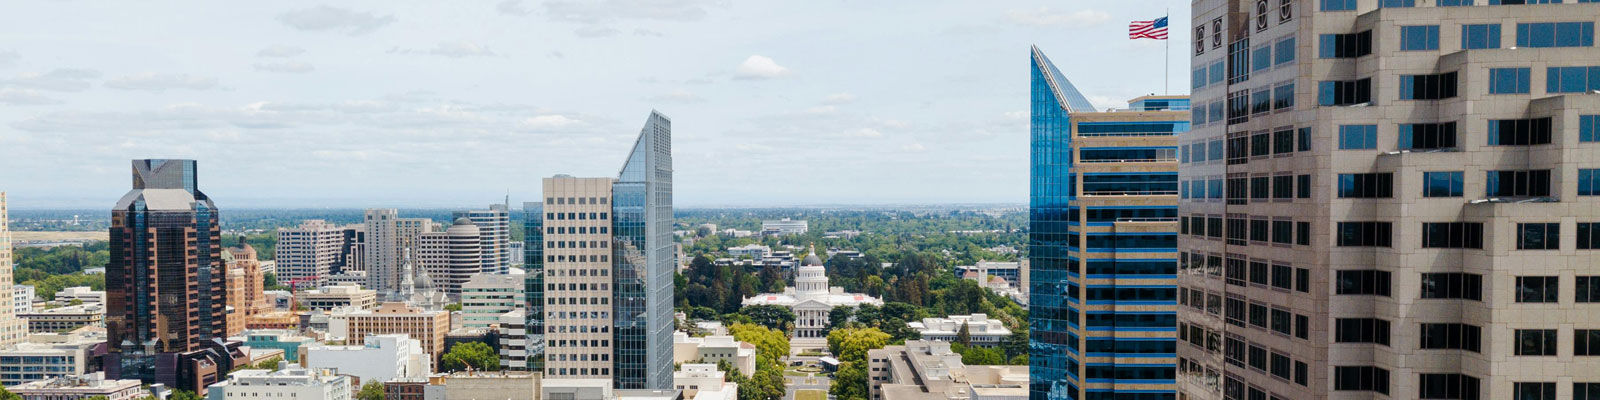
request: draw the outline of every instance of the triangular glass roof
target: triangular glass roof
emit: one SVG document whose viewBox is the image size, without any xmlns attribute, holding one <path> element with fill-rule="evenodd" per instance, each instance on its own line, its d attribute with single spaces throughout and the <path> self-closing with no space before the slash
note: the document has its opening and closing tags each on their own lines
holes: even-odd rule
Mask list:
<svg viewBox="0 0 1600 400">
<path fill-rule="evenodd" d="M 1097 108 L 1082 94 L 1075 87 L 1043 53 L 1036 45 L 1031 47 L 1034 66 L 1044 73 L 1049 84 L 1059 103 L 1064 105 L 1068 112 L 1095 112 Z"/>
</svg>

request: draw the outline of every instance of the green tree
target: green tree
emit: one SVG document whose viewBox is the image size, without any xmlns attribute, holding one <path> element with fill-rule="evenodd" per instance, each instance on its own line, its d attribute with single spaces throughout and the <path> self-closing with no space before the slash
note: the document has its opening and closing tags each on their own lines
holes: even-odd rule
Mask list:
<svg viewBox="0 0 1600 400">
<path fill-rule="evenodd" d="M 840 361 L 851 361 L 865 363 L 868 350 L 883 348 L 889 343 L 890 336 L 875 328 L 845 328 L 831 331 L 827 338 L 829 349 Z"/>
<path fill-rule="evenodd" d="M 789 354 L 789 341 L 784 333 L 764 326 L 752 324 L 741 323 L 730 326 L 728 330 L 736 340 L 749 343 L 756 347 L 758 361 L 758 365 L 766 363 L 778 363 L 781 359 Z"/>
<path fill-rule="evenodd" d="M 1029 359 L 1028 354 L 1020 354 L 1016 356 L 1011 358 L 1007 363 L 1009 365 L 1015 365 L 1024 366 L 1029 365 Z"/>
<path fill-rule="evenodd" d="M 378 382 L 369 382 L 362 385 L 355 397 L 358 400 L 385 400 L 386 395 L 384 385 Z M 174 399 L 167 399 L 170 400 L 176 400 Z"/>
<path fill-rule="evenodd" d="M 843 327 L 847 323 L 851 321 L 854 316 L 855 308 L 846 306 L 835 306 L 829 313 L 829 331 Z"/>
<path fill-rule="evenodd" d="M 0 400 L 21 400 L 20 396 L 10 392 L 3 387 L 0 387 Z"/>
<path fill-rule="evenodd" d="M 486 344 L 479 342 L 470 342 L 454 345 L 441 359 L 441 369 L 449 372 L 464 371 L 470 368 L 477 371 L 496 371 L 500 369 L 498 355 Z"/>
<path fill-rule="evenodd" d="M 971 337 L 969 325 L 967 322 L 963 322 L 963 323 L 957 332 L 956 339 L 956 343 L 959 343 L 965 346 L 971 346 Z"/>
<path fill-rule="evenodd" d="M 462 305 L 459 303 L 452 303 L 445 306 L 445 310 L 453 312 L 462 310 Z"/>
<path fill-rule="evenodd" d="M 1001 345 L 1002 349 L 1007 357 L 1015 357 L 1019 355 L 1025 355 L 1028 353 L 1029 339 L 1029 331 L 1024 328 L 1020 328 L 1012 331 L 1012 332 Z"/>
<path fill-rule="evenodd" d="M 745 307 L 739 313 L 749 316 L 754 323 L 768 327 L 776 330 L 787 331 L 791 328 L 795 319 L 795 315 L 789 308 L 772 305 L 758 305 Z"/>
<path fill-rule="evenodd" d="M 869 394 L 865 362 L 851 361 L 843 361 L 835 375 L 828 392 L 840 400 L 866 400 Z"/>
<path fill-rule="evenodd" d="M 172 391 L 171 395 L 169 396 L 167 400 L 203 400 L 195 392 L 181 389 L 177 389 Z"/>
</svg>

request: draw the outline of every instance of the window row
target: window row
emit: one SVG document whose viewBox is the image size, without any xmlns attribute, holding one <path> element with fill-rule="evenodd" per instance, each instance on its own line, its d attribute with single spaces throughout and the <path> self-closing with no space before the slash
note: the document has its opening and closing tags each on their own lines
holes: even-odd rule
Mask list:
<svg viewBox="0 0 1600 400">
<path fill-rule="evenodd" d="M 1228 199 L 1228 204 L 1247 204 L 1251 201 L 1284 200 L 1296 198 L 1310 198 L 1312 189 L 1310 175 L 1275 175 L 1244 178 L 1230 178 L 1225 181 L 1219 178 L 1188 180 L 1180 183 L 1180 199 Z"/>
<path fill-rule="evenodd" d="M 1197 215 L 1179 218 L 1181 234 L 1218 239 L 1224 238 L 1232 245 L 1248 245 L 1248 242 L 1269 243 L 1285 245 L 1310 245 L 1311 230 L 1309 222 L 1299 222 L 1288 220 L 1277 220 L 1210 217 Z"/>
<path fill-rule="evenodd" d="M 1560 276 L 1517 276 L 1515 282 L 1516 286 L 1515 299 L 1516 303 L 1558 303 L 1560 295 Z M 1574 292 L 1574 303 L 1600 303 L 1600 276 L 1575 276 Z"/>
</svg>

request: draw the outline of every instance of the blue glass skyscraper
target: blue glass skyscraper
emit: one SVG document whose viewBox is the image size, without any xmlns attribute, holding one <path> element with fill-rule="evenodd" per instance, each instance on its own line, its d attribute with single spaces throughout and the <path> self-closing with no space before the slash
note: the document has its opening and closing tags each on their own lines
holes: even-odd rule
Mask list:
<svg viewBox="0 0 1600 400">
<path fill-rule="evenodd" d="M 671 120 L 658 112 L 652 112 L 640 134 L 612 189 L 614 269 L 614 278 L 616 387 L 624 389 L 667 389 L 672 387 L 673 278 L 676 254 L 672 234 L 673 224 L 671 136 Z"/>
<path fill-rule="evenodd" d="M 1030 288 L 1030 399 L 1174 399 L 1176 292 L 1177 175 L 1176 134 L 1189 130 L 1188 99 L 1182 96 L 1145 96 L 1129 102 L 1130 109 L 1099 112 L 1036 46 L 1031 52 Z"/>
</svg>

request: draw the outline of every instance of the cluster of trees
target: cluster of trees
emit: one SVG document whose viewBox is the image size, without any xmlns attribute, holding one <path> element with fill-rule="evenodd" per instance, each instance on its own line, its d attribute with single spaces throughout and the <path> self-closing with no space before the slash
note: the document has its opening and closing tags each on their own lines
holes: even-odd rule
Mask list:
<svg viewBox="0 0 1600 400">
<path fill-rule="evenodd" d="M 995 214 L 973 211 L 946 210 L 909 211 L 873 210 L 804 210 L 782 209 L 726 210 L 709 209 L 705 210 L 677 210 L 676 221 L 684 227 L 696 227 L 696 241 L 685 249 L 690 254 L 703 254 L 719 252 L 726 248 L 754 243 L 772 246 L 783 244 L 815 244 L 820 248 L 836 248 L 857 249 L 884 262 L 895 262 L 898 255 L 908 251 L 950 251 L 956 261 L 966 264 L 980 260 L 999 261 L 1014 260 L 1016 255 L 990 252 L 988 248 L 1006 244 L 1020 249 L 1026 241 L 1027 214 L 1023 212 Z M 732 238 L 718 235 L 697 227 L 706 223 L 717 224 L 719 229 L 759 230 L 763 220 L 786 218 L 805 219 L 809 224 L 808 234 L 777 237 Z M 871 233 L 852 237 L 825 238 L 826 232 L 846 230 L 862 231 Z"/>
<path fill-rule="evenodd" d="M 283 361 L 283 357 L 273 357 L 263 361 L 252 365 L 250 364 L 244 364 L 236 366 L 230 371 L 230 373 L 241 370 L 250 369 L 258 369 L 275 371 L 279 371 L 279 362 Z"/>
<path fill-rule="evenodd" d="M 491 347 L 484 343 L 478 342 L 468 342 L 454 345 L 441 357 L 440 370 L 449 372 L 465 371 L 469 369 L 476 371 L 497 371 L 501 368 L 498 355 Z"/>
<path fill-rule="evenodd" d="M 385 400 L 386 394 L 385 388 L 383 384 L 379 382 L 369 382 L 362 385 L 354 397 L 358 400 Z"/>
<path fill-rule="evenodd" d="M 737 340 L 752 344 L 756 349 L 756 370 L 752 377 L 747 378 L 728 364 L 719 362 L 719 367 L 726 371 L 726 379 L 739 385 L 738 396 L 739 400 L 781 400 L 785 394 L 786 389 L 784 380 L 782 359 L 789 354 L 790 347 L 787 335 L 782 331 L 755 324 L 737 323 L 728 327 L 729 331 Z"/>
<path fill-rule="evenodd" d="M 782 273 L 775 266 L 754 272 L 747 271 L 741 266 L 715 266 L 711 258 L 705 254 L 700 254 L 692 260 L 686 275 L 680 274 L 675 277 L 676 303 L 680 309 L 688 309 L 692 307 L 706 307 L 718 315 L 737 312 L 741 307 L 743 299 L 764 292 L 781 292 L 786 283 Z"/>
<path fill-rule="evenodd" d="M 835 373 L 829 393 L 839 400 L 865 400 L 869 398 L 867 375 L 867 355 L 869 350 L 882 348 L 890 343 L 890 335 L 874 328 L 844 328 L 831 330 L 827 337 L 829 349 L 840 361 L 839 370 Z"/>
<path fill-rule="evenodd" d="M 60 246 L 48 249 L 38 248 L 16 248 L 14 254 L 16 265 L 14 272 L 14 281 L 26 285 L 34 286 L 37 294 L 47 300 L 53 300 L 55 294 L 63 288 L 78 286 L 88 286 L 95 290 L 104 290 L 104 274 L 87 275 L 82 273 L 85 269 L 105 266 L 108 262 L 109 254 L 109 245 L 105 242 L 92 242 L 81 246 Z"/>
</svg>

